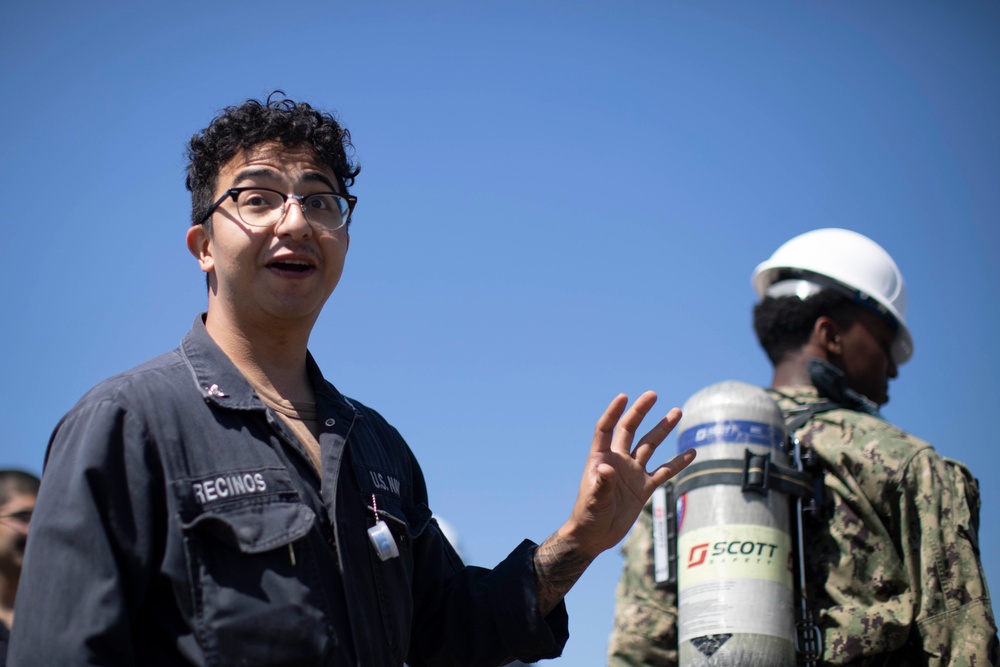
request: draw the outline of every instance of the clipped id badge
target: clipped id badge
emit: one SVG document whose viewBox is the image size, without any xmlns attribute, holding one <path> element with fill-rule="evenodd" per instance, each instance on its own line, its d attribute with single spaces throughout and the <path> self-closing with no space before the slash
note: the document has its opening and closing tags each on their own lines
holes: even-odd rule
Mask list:
<svg viewBox="0 0 1000 667">
<path fill-rule="evenodd" d="M 381 561 L 386 561 L 399 555 L 399 550 L 391 531 L 386 523 L 378 515 L 375 495 L 372 493 L 372 507 L 375 518 L 375 525 L 368 529 L 368 534 L 372 544 Z"/>
</svg>

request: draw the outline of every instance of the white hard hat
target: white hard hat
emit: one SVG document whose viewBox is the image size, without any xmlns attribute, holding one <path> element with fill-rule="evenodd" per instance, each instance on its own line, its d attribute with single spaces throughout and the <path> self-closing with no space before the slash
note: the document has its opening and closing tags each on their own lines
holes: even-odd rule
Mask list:
<svg viewBox="0 0 1000 667">
<path fill-rule="evenodd" d="M 898 326 L 898 332 L 892 348 L 892 355 L 897 366 L 905 363 L 913 354 L 913 341 L 905 320 L 907 293 L 902 275 L 892 257 L 879 245 L 863 235 L 846 229 L 827 228 L 811 231 L 797 236 L 780 246 L 769 259 L 758 265 L 753 272 L 752 283 L 759 298 L 797 294 L 802 299 L 822 288 L 833 288 L 847 293 L 858 302 L 876 310 L 894 320 Z"/>
</svg>

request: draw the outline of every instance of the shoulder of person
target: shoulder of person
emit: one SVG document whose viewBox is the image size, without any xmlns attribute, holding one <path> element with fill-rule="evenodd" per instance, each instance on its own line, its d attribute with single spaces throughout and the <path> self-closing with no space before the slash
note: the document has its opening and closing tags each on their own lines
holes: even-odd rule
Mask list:
<svg viewBox="0 0 1000 667">
<path fill-rule="evenodd" d="M 192 410 L 204 405 L 204 401 L 197 389 L 194 379 L 178 353 L 174 351 L 159 356 L 135 367 L 104 380 L 88 391 L 60 420 L 53 431 L 46 456 L 46 462 L 56 450 L 68 448 L 77 452 L 72 456 L 85 456 L 85 450 L 96 456 L 105 457 L 107 448 L 114 443 L 142 446 L 150 424 L 166 422 L 168 413 L 179 420 L 190 420 Z"/>
<path fill-rule="evenodd" d="M 125 404 L 134 402 L 150 392 L 156 392 L 164 389 L 182 387 L 183 380 L 192 377 L 177 349 L 158 356 L 132 368 L 110 377 L 98 383 L 81 398 L 74 409 L 90 404 L 109 401 Z M 187 384 L 195 386 L 193 378 Z"/>
<path fill-rule="evenodd" d="M 904 464 L 922 451 L 934 456 L 938 456 L 931 444 L 911 434 L 881 417 L 842 407 L 815 414 L 803 428 L 808 431 L 812 439 L 820 438 L 825 440 L 834 439 L 846 447 L 874 454 L 885 460 L 892 460 Z"/>
</svg>

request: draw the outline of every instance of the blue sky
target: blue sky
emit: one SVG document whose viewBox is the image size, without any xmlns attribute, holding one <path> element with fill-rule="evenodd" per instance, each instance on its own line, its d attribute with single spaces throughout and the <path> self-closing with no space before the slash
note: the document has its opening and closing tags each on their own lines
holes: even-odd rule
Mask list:
<svg viewBox="0 0 1000 667">
<path fill-rule="evenodd" d="M 1000 5 L 996 2 L 486 2 L 38 2 L 8 6 L 0 32 L 1 187 L 8 214 L 1 274 L 5 288 L 0 418 L 7 428 L 0 463 L 39 470 L 52 426 L 91 385 L 176 345 L 205 303 L 204 279 L 183 244 L 191 204 L 183 185 L 184 143 L 222 108 L 276 89 L 335 113 L 351 131 L 363 170 L 353 191 L 359 198 L 345 275 L 314 331 L 310 348 L 337 388 L 377 408 L 402 431 L 424 465 L 434 509 L 456 526 L 469 561 L 491 566 L 526 536 L 540 542 L 568 517 L 596 418 L 616 392 L 658 391 L 664 412 L 706 385 L 728 378 L 766 385 L 770 368 L 752 337 L 750 272 L 784 240 L 810 229 L 841 225 L 868 235 L 893 254 L 907 281 L 915 354 L 892 387 L 886 417 L 968 465 L 983 484 L 982 554 L 992 588 L 1000 591 L 1000 491 L 992 473 L 997 449 L 992 410 L 1000 403 L 1000 358 L 989 340 L 1000 327 L 1000 187 Z M 571 638 L 560 665 L 602 665 L 622 558 L 613 551 L 601 557 L 569 595 Z M 672 437 L 653 461 L 664 462 L 677 445 Z"/>
</svg>

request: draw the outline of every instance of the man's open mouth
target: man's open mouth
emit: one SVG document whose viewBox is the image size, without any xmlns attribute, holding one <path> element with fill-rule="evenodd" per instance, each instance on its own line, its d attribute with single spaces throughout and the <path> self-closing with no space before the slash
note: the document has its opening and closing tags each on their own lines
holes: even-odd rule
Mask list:
<svg viewBox="0 0 1000 667">
<path fill-rule="evenodd" d="M 298 272 L 304 272 L 313 268 L 311 264 L 305 261 L 293 260 L 282 260 L 278 261 L 272 262 L 267 266 L 283 271 Z"/>
</svg>

